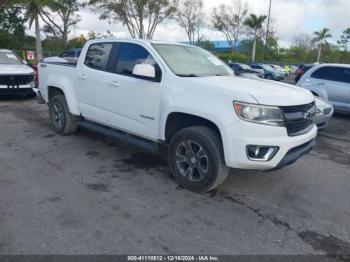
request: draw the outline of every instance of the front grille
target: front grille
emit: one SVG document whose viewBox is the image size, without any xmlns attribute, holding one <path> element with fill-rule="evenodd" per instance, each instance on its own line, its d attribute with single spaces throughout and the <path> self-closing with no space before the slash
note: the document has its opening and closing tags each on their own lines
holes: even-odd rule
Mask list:
<svg viewBox="0 0 350 262">
<path fill-rule="evenodd" d="M 32 74 L 28 75 L 0 75 L 0 85 L 14 86 L 23 85 L 27 85 L 34 81 L 34 75 Z"/>
<path fill-rule="evenodd" d="M 316 110 L 314 101 L 313 103 L 303 105 L 295 106 L 291 106 L 281 107 L 282 110 L 284 115 L 286 126 L 287 132 L 289 136 L 295 136 L 304 134 L 311 130 L 314 124 L 313 120 Z"/>
</svg>

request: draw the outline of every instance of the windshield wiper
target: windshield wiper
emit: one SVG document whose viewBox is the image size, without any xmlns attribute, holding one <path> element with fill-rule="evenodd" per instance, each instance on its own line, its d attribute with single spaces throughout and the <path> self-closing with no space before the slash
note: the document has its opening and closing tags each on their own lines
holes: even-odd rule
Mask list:
<svg viewBox="0 0 350 262">
<path fill-rule="evenodd" d="M 201 77 L 199 75 L 193 74 L 177 74 L 177 76 L 182 77 Z"/>
</svg>

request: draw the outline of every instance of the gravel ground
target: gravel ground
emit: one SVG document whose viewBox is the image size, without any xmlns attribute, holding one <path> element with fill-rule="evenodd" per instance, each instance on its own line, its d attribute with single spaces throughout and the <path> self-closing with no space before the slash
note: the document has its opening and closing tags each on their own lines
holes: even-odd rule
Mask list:
<svg viewBox="0 0 350 262">
<path fill-rule="evenodd" d="M 192 193 L 178 186 L 171 177 L 167 163 L 161 156 L 147 154 L 81 129 L 75 136 L 64 137 L 56 135 L 49 127 L 47 106 L 37 104 L 36 100 L 14 99 L 0 100 L 0 254 L 221 254 L 326 254 L 332 257 L 350 252 L 350 116 L 336 116 L 327 130 L 320 133 L 315 150 L 290 167 L 271 173 L 251 171 L 234 170 L 222 187 L 215 191 L 202 195 Z"/>
</svg>

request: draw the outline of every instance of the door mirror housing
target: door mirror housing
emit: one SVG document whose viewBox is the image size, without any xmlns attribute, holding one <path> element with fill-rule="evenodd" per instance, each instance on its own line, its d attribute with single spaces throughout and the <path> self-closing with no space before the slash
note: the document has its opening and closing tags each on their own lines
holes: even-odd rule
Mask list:
<svg viewBox="0 0 350 262">
<path fill-rule="evenodd" d="M 156 71 L 154 66 L 149 64 L 136 64 L 134 67 L 133 71 L 133 75 L 137 77 L 148 79 L 155 79 L 156 77 Z"/>
</svg>

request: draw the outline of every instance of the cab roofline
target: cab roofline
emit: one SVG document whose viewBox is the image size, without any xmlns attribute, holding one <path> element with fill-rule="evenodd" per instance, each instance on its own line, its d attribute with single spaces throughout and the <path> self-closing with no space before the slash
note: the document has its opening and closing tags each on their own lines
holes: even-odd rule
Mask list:
<svg viewBox="0 0 350 262">
<path fill-rule="evenodd" d="M 113 38 L 109 39 L 97 39 L 88 41 L 89 44 L 94 43 L 113 42 L 122 42 L 144 44 L 148 45 L 155 44 L 166 44 L 170 45 L 187 46 L 191 46 L 191 45 L 183 43 L 167 41 L 152 40 L 140 39 L 122 39 Z"/>
</svg>

